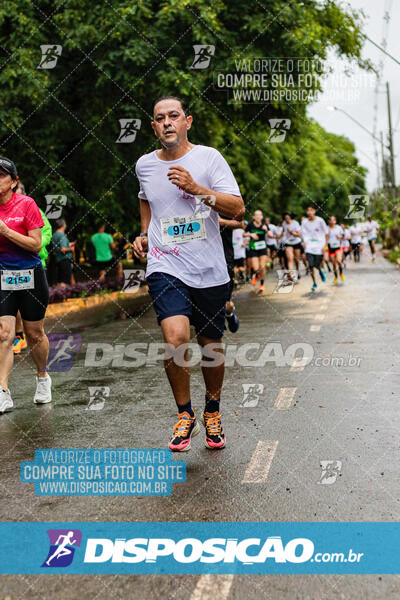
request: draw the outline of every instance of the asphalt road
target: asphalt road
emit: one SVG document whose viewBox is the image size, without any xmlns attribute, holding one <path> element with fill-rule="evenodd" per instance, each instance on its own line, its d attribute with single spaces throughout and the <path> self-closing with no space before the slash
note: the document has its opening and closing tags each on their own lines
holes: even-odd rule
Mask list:
<svg viewBox="0 0 400 600">
<path fill-rule="evenodd" d="M 400 331 L 399 291 L 400 271 L 380 257 L 372 265 L 367 250 L 359 265 L 349 264 L 344 285 L 332 285 L 332 276 L 311 295 L 309 277 L 304 277 L 291 293 L 274 293 L 275 278 L 269 274 L 265 296 L 256 296 L 249 285 L 239 291 L 235 301 L 242 324 L 237 335 L 227 333 L 225 341 L 231 344 L 260 343 L 280 344 L 284 353 L 291 344 L 308 344 L 314 356 L 308 366 L 279 366 L 269 361 L 262 367 L 240 365 L 227 368 L 222 400 L 223 421 L 228 445 L 222 452 L 210 453 L 204 446 L 203 434 L 194 438 L 191 451 L 176 457 L 187 462 L 187 483 L 175 484 L 171 497 L 66 497 L 56 498 L 35 496 L 32 485 L 19 482 L 19 461 L 32 459 L 36 448 L 163 448 L 167 444 L 175 419 L 175 407 L 160 363 L 138 368 L 84 366 L 89 343 L 127 344 L 131 342 L 157 342 L 162 340 L 151 309 L 134 318 L 80 331 L 82 344 L 71 370 L 53 374 L 54 404 L 36 408 L 32 403 L 35 375 L 26 353 L 16 358 L 10 385 L 16 409 L 0 418 L 1 475 L 0 488 L 0 520 L 10 521 L 398 521 L 400 516 L 398 465 L 399 461 Z M 221 576 L 44 576 L 1 576 L 1 598 L 48 599 L 101 598 L 172 599 L 307 599 L 400 598 L 400 577 L 392 575 Z M 102 410 L 88 410 L 89 386 L 103 386 L 111 390 Z M 204 405 L 200 367 L 192 369 L 192 402 L 199 412 Z M 335 481 L 327 484 L 320 461 L 330 461 L 336 468 Z M 252 385 L 258 396 L 250 407 L 242 385 Z M 66 333 L 61 322 L 54 331 Z"/>
</svg>

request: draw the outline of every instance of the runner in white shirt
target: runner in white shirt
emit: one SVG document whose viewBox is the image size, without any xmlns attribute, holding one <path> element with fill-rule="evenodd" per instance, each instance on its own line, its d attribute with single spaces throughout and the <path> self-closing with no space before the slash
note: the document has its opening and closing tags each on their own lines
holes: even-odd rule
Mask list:
<svg viewBox="0 0 400 600">
<path fill-rule="evenodd" d="M 271 270 L 273 270 L 274 260 L 276 258 L 278 245 L 276 237 L 276 226 L 270 222 L 270 218 L 266 216 L 265 220 L 265 224 L 269 232 L 269 233 L 266 237 L 267 251 L 267 267 L 270 266 Z M 269 265 L 268 263 L 269 259 Z"/>
<path fill-rule="evenodd" d="M 321 267 L 323 257 L 324 249 L 327 243 L 328 229 L 324 220 L 320 217 L 316 216 L 316 211 L 314 207 L 310 205 L 306 208 L 307 219 L 303 221 L 301 230 L 305 246 L 306 255 L 313 283 L 311 290 L 314 291 L 317 289 L 317 285 L 314 272 L 314 268 L 318 269 L 322 281 L 326 282 L 326 276 L 324 271 Z"/>
<path fill-rule="evenodd" d="M 366 224 L 367 224 L 366 221 L 362 220 L 360 224 L 362 232 L 361 235 L 360 254 L 362 254 L 365 244 L 366 246 L 367 241 Z"/>
<path fill-rule="evenodd" d="M 283 240 L 283 232 L 282 221 L 278 221 L 278 225 L 275 226 L 275 237 L 277 244 L 277 254 L 280 264 L 282 270 L 287 270 L 287 260 L 286 253 Z"/>
<path fill-rule="evenodd" d="M 190 370 L 187 365 L 185 348 L 190 339 L 190 324 L 194 325 L 204 359 L 202 371 L 206 390 L 205 407 L 202 419 L 206 429 L 206 447 L 215 450 L 225 446 L 225 436 L 222 429 L 219 405 L 224 372 L 223 351 L 220 344 L 224 329 L 225 317 L 225 304 L 229 294 L 229 277 L 219 227 L 219 213 L 240 221 L 245 211 L 239 188 L 227 162 L 215 148 L 191 144 L 186 136 L 193 120 L 181 99 L 174 97 L 163 97 L 155 102 L 152 127 L 163 148 L 142 156 L 137 162 L 136 171 L 140 185 L 141 234 L 135 240 L 133 246 L 135 255 L 139 258 L 148 257 L 146 276 L 149 290 L 167 348 L 165 354 L 164 365 L 178 408 L 178 419 L 169 446 L 172 451 L 189 451 L 192 436 L 199 432 L 199 427 L 191 405 L 190 386 Z M 214 358 L 210 358 L 211 344 L 214 350 Z"/>
<path fill-rule="evenodd" d="M 349 232 L 351 236 L 350 240 L 354 259 L 355 263 L 360 261 L 360 246 L 362 242 L 362 225 L 355 220 L 349 229 Z"/>
<path fill-rule="evenodd" d="M 380 227 L 378 223 L 369 216 L 367 221 L 365 225 L 365 229 L 367 236 L 368 242 L 370 247 L 372 262 L 375 262 L 376 258 L 376 253 L 375 244 Z"/>
<path fill-rule="evenodd" d="M 346 267 L 346 260 L 351 251 L 350 242 L 351 235 L 350 234 L 348 225 L 344 225 L 342 222 L 341 226 L 342 232 L 342 238 L 341 243 L 343 251 L 343 265 L 345 269 Z"/>
<path fill-rule="evenodd" d="M 302 250 L 301 233 L 301 226 L 297 221 L 293 219 L 293 215 L 286 211 L 283 215 L 282 229 L 283 227 L 283 237 L 282 237 L 285 248 L 289 272 L 288 279 L 296 281 L 299 279 L 299 269 Z M 296 273 L 294 277 L 292 275 L 296 266 Z"/>
<path fill-rule="evenodd" d="M 335 216 L 330 216 L 328 222 L 328 252 L 333 265 L 334 277 L 333 283 L 337 283 L 338 279 L 338 269 L 339 269 L 341 281 L 344 282 L 343 265 L 342 259 L 343 253 L 341 244 L 343 237 L 343 232 L 341 227 L 337 223 Z"/>
<path fill-rule="evenodd" d="M 234 229 L 232 235 L 232 240 L 234 252 L 234 262 L 235 276 L 237 283 L 245 283 L 245 264 L 246 252 L 245 247 L 246 245 L 244 235 L 244 231 L 241 227 L 240 229 Z"/>
</svg>

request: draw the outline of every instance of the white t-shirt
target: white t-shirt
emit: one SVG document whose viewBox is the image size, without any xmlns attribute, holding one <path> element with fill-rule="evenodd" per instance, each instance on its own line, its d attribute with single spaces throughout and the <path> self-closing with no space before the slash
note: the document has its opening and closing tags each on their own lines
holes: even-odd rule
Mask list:
<svg viewBox="0 0 400 600">
<path fill-rule="evenodd" d="M 266 233 L 266 240 L 267 246 L 272 246 L 270 247 L 276 248 L 277 246 L 277 241 L 275 237 L 273 238 L 269 237 Z M 277 226 L 276 226 L 273 224 L 269 224 L 268 227 L 270 232 L 275 236 L 277 233 Z"/>
<path fill-rule="evenodd" d="M 350 239 L 351 235 L 349 231 L 349 229 L 342 229 L 342 232 L 343 238 L 341 242 L 343 247 L 346 248 L 348 248 L 350 244 Z"/>
<path fill-rule="evenodd" d="M 277 237 L 275 239 L 277 247 L 279 247 L 284 243 L 283 240 L 283 236 L 282 238 L 280 237 L 283 231 L 283 227 L 281 226 L 275 225 L 275 233 L 273 234 Z"/>
<path fill-rule="evenodd" d="M 282 237 L 284 243 L 290 245 L 295 245 L 301 243 L 301 238 L 293 235 L 288 231 L 288 227 L 292 232 L 300 232 L 301 228 L 300 224 L 296 220 L 292 220 L 289 225 L 285 220 L 282 224 L 283 232 L 283 239 Z"/>
<path fill-rule="evenodd" d="M 367 221 L 365 225 L 365 230 L 367 234 L 367 239 L 370 240 L 376 239 L 377 235 L 377 232 L 379 228 L 379 224 L 376 221 L 372 220 L 371 222 Z"/>
<path fill-rule="evenodd" d="M 307 219 L 303 221 L 302 228 L 302 234 L 305 244 L 305 249 L 306 253 L 319 255 L 323 254 L 324 248 L 326 245 L 326 235 L 328 232 L 328 228 L 324 220 L 320 217 L 316 216 L 314 220 Z"/>
<path fill-rule="evenodd" d="M 246 254 L 245 246 L 243 248 L 244 239 L 244 235 L 243 237 L 244 232 L 242 228 L 232 230 L 232 241 L 234 253 L 234 259 L 238 259 L 245 258 Z"/>
<path fill-rule="evenodd" d="M 339 225 L 335 225 L 333 228 L 329 227 L 328 228 L 328 244 L 333 248 L 339 248 L 341 245 L 341 239 L 337 236 L 341 236 L 343 235 L 343 231 L 341 227 Z"/>
<path fill-rule="evenodd" d="M 357 243 L 361 243 L 362 239 L 362 229 L 361 224 L 355 224 L 350 227 L 349 230 L 351 237 L 351 243 L 353 244 Z"/>
<path fill-rule="evenodd" d="M 136 172 L 140 185 L 139 198 L 148 201 L 151 209 L 151 219 L 148 230 L 147 277 L 155 272 L 162 272 L 175 276 L 189 286 L 203 288 L 217 286 L 228 282 L 229 278 L 220 233 L 218 213 L 195 197 L 185 192 L 168 180 L 167 174 L 172 165 L 179 165 L 188 170 L 196 183 L 217 192 L 241 196 L 238 185 L 228 164 L 219 151 L 211 147 L 196 145 L 183 156 L 172 161 L 161 160 L 154 151 L 139 158 L 136 165 Z M 190 241 L 162 244 L 162 234 L 161 219 L 193 215 L 199 216 L 199 223 L 204 219 L 205 231 L 205 239 L 195 239 Z"/>
<path fill-rule="evenodd" d="M 365 222 L 361 222 L 360 225 L 362 231 L 361 235 L 364 241 L 365 241 L 367 235 L 366 231 L 366 227 L 367 223 Z"/>
</svg>

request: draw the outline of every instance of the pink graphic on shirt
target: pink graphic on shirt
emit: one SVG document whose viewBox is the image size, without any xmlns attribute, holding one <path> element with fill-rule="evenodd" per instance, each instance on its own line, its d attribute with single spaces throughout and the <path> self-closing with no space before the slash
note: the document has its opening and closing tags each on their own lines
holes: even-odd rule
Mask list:
<svg viewBox="0 0 400 600">
<path fill-rule="evenodd" d="M 182 193 L 183 200 L 184 199 L 189 199 L 196 200 L 195 196 L 191 195 L 183 190 L 182 188 L 178 187 L 178 188 Z"/>
<path fill-rule="evenodd" d="M 150 251 L 150 255 L 158 259 L 159 260 L 160 259 L 162 255 L 167 254 L 176 255 L 174 256 L 179 256 L 180 250 L 180 248 L 176 246 L 173 248 L 167 251 L 163 251 L 158 248 L 159 247 L 153 246 Z"/>
</svg>

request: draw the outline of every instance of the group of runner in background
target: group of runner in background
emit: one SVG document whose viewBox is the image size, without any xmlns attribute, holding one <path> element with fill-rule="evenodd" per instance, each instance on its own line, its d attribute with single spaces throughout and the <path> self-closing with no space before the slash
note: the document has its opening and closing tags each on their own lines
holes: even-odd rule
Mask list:
<svg viewBox="0 0 400 600">
<path fill-rule="evenodd" d="M 232 241 L 234 260 L 234 277 L 235 285 L 250 282 L 260 294 L 265 292 L 265 280 L 267 271 L 276 269 L 281 276 L 278 281 L 289 284 L 297 283 L 303 274 L 312 275 L 312 292 L 317 289 L 316 271 L 318 271 L 321 281 L 326 282 L 328 272 L 333 273 L 333 283 L 344 282 L 344 270 L 349 259 L 359 262 L 365 246 L 369 245 L 372 263 L 376 260 L 376 250 L 375 245 L 380 225 L 370 216 L 364 221 L 354 221 L 350 224 L 338 224 L 335 216 L 330 216 L 327 221 L 318 216 L 314 207 L 311 205 L 306 208 L 306 214 L 298 222 L 292 213 L 285 212 L 278 224 L 272 224 L 269 217 L 264 217 L 262 210 L 256 210 L 249 222 L 244 221 L 232 223 Z M 221 227 L 226 225 L 226 221 L 220 219 Z"/>
</svg>

